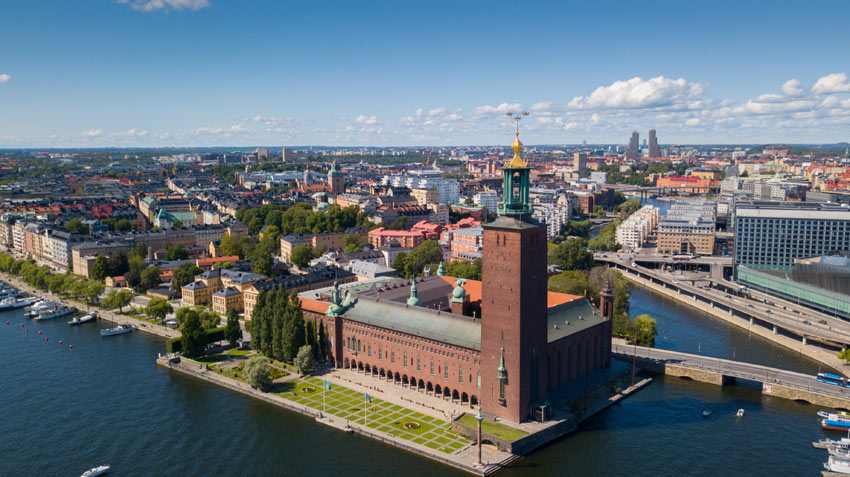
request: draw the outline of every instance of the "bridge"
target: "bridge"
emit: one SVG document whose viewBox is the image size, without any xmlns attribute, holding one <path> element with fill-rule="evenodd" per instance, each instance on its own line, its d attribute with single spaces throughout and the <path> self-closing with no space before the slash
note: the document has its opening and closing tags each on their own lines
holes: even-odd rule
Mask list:
<svg viewBox="0 0 850 477">
<path fill-rule="evenodd" d="M 758 324 L 768 326 L 774 334 L 784 331 L 801 338 L 805 345 L 810 338 L 838 347 L 850 346 L 850 323 L 838 318 L 801 307 L 773 298 L 775 305 L 756 300 L 751 297 L 733 296 L 725 291 L 712 288 L 712 285 L 721 286 L 726 290 L 735 285 L 714 274 L 690 277 L 676 277 L 637 265 L 629 255 L 622 255 L 614 253 L 602 254 L 596 253 L 594 259 L 627 273 L 626 278 L 633 277 L 651 285 L 658 286 L 697 306 L 701 306 L 725 312 L 732 316 L 747 318 L 750 325 Z M 708 257 L 704 260 L 714 260 L 714 264 L 724 266 L 722 259 Z"/>
<path fill-rule="evenodd" d="M 654 186 L 626 186 L 614 185 L 614 188 L 618 191 L 625 193 L 639 193 L 642 202 L 652 194 L 656 194 L 660 193 L 677 191 L 689 191 L 693 193 L 716 193 L 720 191 L 720 187 L 719 185 L 667 186 L 660 187 Z"/>
<path fill-rule="evenodd" d="M 637 360 L 643 368 L 651 372 L 683 378 L 722 386 L 740 380 L 760 383 L 763 394 L 841 409 L 850 409 L 850 389 L 819 382 L 813 376 L 760 365 L 673 351 L 629 345 L 620 340 L 615 340 L 612 346 L 612 353 L 617 357 L 626 361 Z"/>
</svg>

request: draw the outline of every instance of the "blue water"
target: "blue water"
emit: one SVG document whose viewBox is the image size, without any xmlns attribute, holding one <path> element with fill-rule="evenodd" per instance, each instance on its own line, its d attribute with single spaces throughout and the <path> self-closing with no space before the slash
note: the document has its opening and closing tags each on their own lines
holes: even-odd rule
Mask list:
<svg viewBox="0 0 850 477">
<path fill-rule="evenodd" d="M 74 476 L 97 464 L 110 463 L 116 476 L 301 475 L 462 475 L 451 468 L 361 437 L 344 434 L 277 407 L 156 366 L 153 359 L 164 349 L 164 340 L 137 332 L 102 339 L 96 323 L 71 328 L 61 319 L 39 324 L 24 319 L 19 311 L 0 314 L 0 353 L 5 364 L 0 370 L 4 416 L 0 421 L 0 476 Z M 763 396 L 755 388 L 715 386 L 663 377 L 618 406 L 587 422 L 580 432 L 556 442 L 523 459 L 504 472 L 509 475 L 816 475 L 826 452 L 812 449 L 809 443 L 823 436 L 814 415 L 816 407 Z M 649 313 L 658 319 L 661 347 L 694 351 L 697 345 L 705 354 L 728 356 L 810 372 L 818 365 L 686 307 L 634 289 L 631 313 Z M 710 419 L 700 417 L 705 406 L 714 410 Z M 740 407 L 747 411 L 742 420 L 733 415 Z M 20 322 L 29 327 L 29 334 L 20 329 Z"/>
</svg>

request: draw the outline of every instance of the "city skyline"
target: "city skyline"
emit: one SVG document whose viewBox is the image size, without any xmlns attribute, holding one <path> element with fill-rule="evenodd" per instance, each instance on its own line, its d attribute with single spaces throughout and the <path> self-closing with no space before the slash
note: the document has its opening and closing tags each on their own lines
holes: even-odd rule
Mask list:
<svg viewBox="0 0 850 477">
<path fill-rule="evenodd" d="M 850 70 L 835 63 L 850 36 L 840 21 L 848 4 L 828 1 L 793 16 L 772 4 L 757 2 L 734 6 L 734 16 L 720 6 L 667 6 L 661 19 L 652 8 L 634 10 L 627 18 L 609 17 L 612 6 L 530 4 L 521 8 L 432 5 L 428 8 L 391 4 L 280 5 L 270 2 L 236 4 L 215 0 L 103 0 L 86 8 L 45 0 L 41 9 L 12 4 L 0 22 L 0 36 L 10 47 L 0 58 L 0 147 L 162 147 L 280 145 L 371 146 L 499 144 L 509 127 L 503 112 L 528 109 L 532 114 L 522 127 L 526 144 L 625 144 L 631 131 L 658 130 L 664 144 L 793 143 L 830 143 L 846 141 L 850 121 Z M 763 35 L 753 24 L 784 25 L 782 35 Z M 692 35 L 703 29 L 712 35 Z"/>
</svg>

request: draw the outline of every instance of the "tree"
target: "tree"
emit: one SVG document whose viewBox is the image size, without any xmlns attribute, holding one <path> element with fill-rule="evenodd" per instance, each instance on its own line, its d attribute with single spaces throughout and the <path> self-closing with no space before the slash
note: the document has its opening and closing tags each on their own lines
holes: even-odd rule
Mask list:
<svg viewBox="0 0 850 477">
<path fill-rule="evenodd" d="M 251 271 L 257 274 L 269 276 L 272 274 L 272 260 L 271 256 L 267 255 L 261 255 L 253 259 L 251 263 Z"/>
<path fill-rule="evenodd" d="M 438 242 L 434 240 L 426 240 L 414 249 L 407 255 L 405 260 L 406 264 L 406 269 L 403 276 L 406 278 L 412 278 L 422 273 L 426 265 L 430 264 L 439 263 L 443 258 L 443 252 Z M 402 274 L 401 269 L 398 274 Z"/>
<path fill-rule="evenodd" d="M 136 243 L 132 251 L 131 255 L 142 259 L 143 261 L 147 256 L 148 250 L 148 246 L 144 243 Z"/>
<path fill-rule="evenodd" d="M 169 304 L 167 300 L 163 298 L 152 298 L 148 303 L 144 310 L 145 315 L 160 322 L 164 320 L 167 315 L 173 311 L 173 307 Z"/>
<path fill-rule="evenodd" d="M 213 265 L 212 269 L 231 269 L 235 266 L 233 262 L 218 262 L 214 264 Z"/>
<path fill-rule="evenodd" d="M 111 309 L 118 308 L 119 312 L 123 312 L 123 307 L 126 306 L 131 302 L 133 294 L 128 290 L 111 290 L 103 302 L 105 306 Z"/>
<path fill-rule="evenodd" d="M 90 277 L 94 280 L 103 281 L 107 275 L 108 269 L 108 261 L 105 255 L 99 255 L 98 256 L 92 266 L 90 273 Z"/>
<path fill-rule="evenodd" d="M 449 262 L 445 267 L 445 272 L 447 276 L 458 278 L 463 278 L 473 280 L 481 280 L 482 276 L 482 261 L 480 258 L 471 262 L 460 260 Z"/>
<path fill-rule="evenodd" d="M 129 270 L 128 255 L 126 251 L 119 251 L 109 256 L 107 262 L 107 276 L 122 276 Z"/>
<path fill-rule="evenodd" d="M 604 218 L 608 215 L 604 208 L 598 205 L 595 205 L 593 211 L 594 215 L 598 218 Z"/>
<path fill-rule="evenodd" d="M 238 314 L 236 310 L 230 309 L 227 314 L 227 321 L 225 329 L 225 337 L 231 345 L 235 346 L 242 337 L 242 331 L 240 326 Z"/>
<path fill-rule="evenodd" d="M 125 273 L 124 277 L 130 287 L 135 288 L 139 287 L 141 280 L 140 271 L 132 269 Z"/>
<path fill-rule="evenodd" d="M 85 235 L 89 234 L 89 229 L 88 225 L 82 223 L 83 219 L 78 217 L 70 220 L 65 225 L 66 230 L 77 233 Z"/>
<path fill-rule="evenodd" d="M 586 249 L 587 243 L 584 239 L 578 238 L 570 238 L 554 247 L 549 258 L 549 263 L 559 266 L 563 270 L 587 270 L 593 265 L 593 255 Z"/>
<path fill-rule="evenodd" d="M 271 372 L 269 361 L 267 358 L 260 356 L 252 356 L 243 367 L 243 375 L 247 383 L 256 389 L 262 389 L 270 384 L 270 370 Z"/>
<path fill-rule="evenodd" d="M 84 282 L 84 287 L 82 291 L 82 295 L 85 296 L 87 303 L 91 303 L 96 301 L 100 295 L 104 292 L 105 288 L 104 284 L 93 280 L 89 280 L 88 283 Z"/>
<path fill-rule="evenodd" d="M 844 349 L 840 351 L 837 355 L 838 358 L 844 360 L 846 364 L 850 359 L 850 348 L 846 349 Z"/>
<path fill-rule="evenodd" d="M 328 340 L 323 320 L 319 325 L 318 335 L 319 351 L 319 357 L 322 362 L 327 355 L 327 350 Z"/>
<path fill-rule="evenodd" d="M 655 338 L 658 332 L 657 331 L 656 320 L 647 314 L 643 314 L 636 317 L 633 321 L 632 325 L 637 332 L 637 343 L 639 346 L 652 347 L 655 343 Z"/>
<path fill-rule="evenodd" d="M 315 362 L 313 352 L 313 348 L 309 345 L 303 345 L 298 351 L 293 363 L 302 375 L 312 372 L 315 366 Z"/>
<path fill-rule="evenodd" d="M 346 245 L 343 251 L 343 253 L 356 253 L 362 251 L 362 247 L 359 246 L 355 244 L 348 244 L 350 245 Z"/>
<path fill-rule="evenodd" d="M 569 270 L 557 275 L 550 277 L 548 281 L 548 289 L 554 292 L 563 293 L 572 295 L 583 296 L 588 292 L 588 285 L 587 276 L 584 271 L 576 270 Z"/>
<path fill-rule="evenodd" d="M 183 354 L 191 358 L 201 355 L 206 345 L 204 333 L 199 314 L 196 310 L 188 310 L 181 328 L 182 337 L 181 338 Z"/>
<path fill-rule="evenodd" d="M 211 311 L 198 311 L 200 317 L 203 329 L 208 331 L 219 327 L 221 320 L 220 316 L 216 313 Z"/>
<path fill-rule="evenodd" d="M 347 249 L 350 245 L 356 247 L 358 251 L 368 244 L 368 242 L 366 238 L 360 235 L 349 234 L 344 237 L 343 242 Z"/>
<path fill-rule="evenodd" d="M 161 282 L 160 275 L 161 277 L 161 271 L 157 266 L 152 266 L 143 270 L 140 275 L 140 286 L 145 289 L 151 289 L 157 287 Z"/>
<path fill-rule="evenodd" d="M 292 250 L 290 258 L 291 262 L 300 268 L 306 267 L 313 258 L 313 252 L 311 248 L 307 246 L 298 246 Z"/>
<path fill-rule="evenodd" d="M 591 222 L 588 220 L 583 221 L 570 221 L 567 226 L 566 234 L 570 236 L 582 237 L 583 238 L 588 238 L 591 226 Z"/>
<path fill-rule="evenodd" d="M 175 220 L 172 224 L 172 228 L 179 228 L 184 226 L 183 222 L 179 220 Z"/>
<path fill-rule="evenodd" d="M 470 206 L 474 204 L 474 200 L 470 197 L 467 197 L 464 202 L 464 204 Z"/>
<path fill-rule="evenodd" d="M 185 285 L 194 282 L 196 275 L 200 274 L 204 271 L 191 262 L 186 262 L 179 265 L 173 272 L 172 283 L 171 287 L 175 290 L 180 290 Z"/>
<path fill-rule="evenodd" d="M 283 294 L 282 299 L 287 303 L 284 310 L 283 327 L 281 337 L 282 344 L 281 349 L 281 357 L 283 361 L 290 362 L 295 358 L 300 348 L 305 342 L 305 328 L 303 316 L 297 296 L 294 291 L 288 299 Z"/>
<path fill-rule="evenodd" d="M 188 259 L 188 253 L 182 245 L 177 244 L 175 245 L 169 245 L 166 250 L 166 260 L 170 261 L 183 260 Z"/>
<path fill-rule="evenodd" d="M 400 276 L 405 277 L 407 276 L 408 265 L 407 254 L 404 252 L 399 252 L 396 256 L 391 265 L 391 267 L 397 271 Z"/>
</svg>

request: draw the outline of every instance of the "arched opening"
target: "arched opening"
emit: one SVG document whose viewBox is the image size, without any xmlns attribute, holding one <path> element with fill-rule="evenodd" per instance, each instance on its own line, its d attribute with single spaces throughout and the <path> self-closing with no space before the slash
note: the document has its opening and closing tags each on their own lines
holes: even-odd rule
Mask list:
<svg viewBox="0 0 850 477">
<path fill-rule="evenodd" d="M 459 392 L 457 390 L 453 390 L 451 395 L 452 401 L 457 400 L 460 398 Z"/>
<path fill-rule="evenodd" d="M 379 376 L 383 377 L 387 376 L 386 375 L 384 368 L 380 368 L 379 372 Z"/>
<path fill-rule="evenodd" d="M 401 381 L 403 385 L 407 385 L 409 384 L 409 380 L 407 374 L 403 375 Z"/>
<path fill-rule="evenodd" d="M 417 379 L 415 377 L 411 376 L 408 383 L 411 388 L 415 388 L 417 383 Z"/>
<path fill-rule="evenodd" d="M 366 364 L 365 366 L 365 370 L 367 374 L 371 374 L 371 368 L 369 364 Z"/>
<path fill-rule="evenodd" d="M 469 402 L 469 398 L 467 393 L 465 392 L 463 392 L 461 396 L 461 402 L 462 404 L 467 403 Z"/>
<path fill-rule="evenodd" d="M 372 375 L 374 376 L 378 376 L 378 368 L 374 366 L 372 368 Z"/>
<path fill-rule="evenodd" d="M 401 379 L 400 374 L 397 372 L 395 372 L 394 377 L 394 382 L 399 382 Z"/>
<path fill-rule="evenodd" d="M 344 365 L 343 367 L 347 369 L 348 368 L 350 367 L 350 362 L 348 358 L 345 358 L 344 361 Z"/>
<path fill-rule="evenodd" d="M 446 386 L 443 390 L 443 396 L 446 397 L 451 397 L 451 389 L 447 387 Z"/>
<path fill-rule="evenodd" d="M 470 400 L 470 404 L 471 406 L 475 406 L 479 404 L 479 402 L 477 396 L 473 395 L 471 395 Z"/>
<path fill-rule="evenodd" d="M 426 392 L 434 392 L 434 388 L 433 384 L 429 381 L 426 385 Z"/>
<path fill-rule="evenodd" d="M 420 379 L 419 379 L 418 383 L 418 387 L 419 389 L 423 389 L 425 388 L 425 384 L 424 380 Z"/>
<path fill-rule="evenodd" d="M 358 362 L 358 366 L 357 367 L 358 371 L 363 371 L 364 369 L 363 363 L 362 362 Z"/>
<path fill-rule="evenodd" d="M 435 384 L 434 391 L 435 395 L 442 395 L 443 390 L 439 384 L 437 384 L 436 386 Z"/>
</svg>

